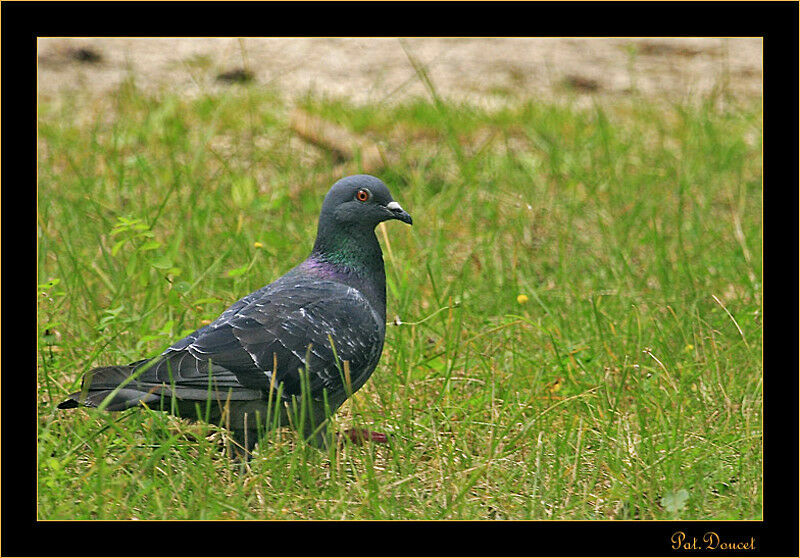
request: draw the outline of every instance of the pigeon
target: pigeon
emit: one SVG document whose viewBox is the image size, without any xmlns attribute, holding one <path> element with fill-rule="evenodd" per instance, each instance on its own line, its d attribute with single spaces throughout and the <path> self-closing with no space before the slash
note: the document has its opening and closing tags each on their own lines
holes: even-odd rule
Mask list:
<svg viewBox="0 0 800 558">
<path fill-rule="evenodd" d="M 326 450 L 332 441 L 325 431 L 326 421 L 348 398 L 365 384 L 378 364 L 384 344 L 386 325 L 386 282 L 382 251 L 374 231 L 379 222 L 395 219 L 411 225 L 412 218 L 391 195 L 386 185 L 374 176 L 363 174 L 342 178 L 333 185 L 323 200 L 315 243 L 309 257 L 275 281 L 241 298 L 212 322 L 176 342 L 158 356 L 123 365 L 94 368 L 84 376 L 81 391 L 69 395 L 57 408 L 98 407 L 107 411 L 121 411 L 138 405 L 224 426 L 232 432 L 234 459 L 249 460 L 259 438 L 272 427 L 292 425 L 310 445 Z M 351 441 L 387 442 L 387 434 L 358 429 L 344 432 Z"/>
</svg>

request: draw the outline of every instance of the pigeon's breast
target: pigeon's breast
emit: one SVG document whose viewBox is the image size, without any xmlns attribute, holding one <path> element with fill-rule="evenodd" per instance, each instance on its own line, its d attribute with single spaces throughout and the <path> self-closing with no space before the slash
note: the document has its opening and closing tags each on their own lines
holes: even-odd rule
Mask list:
<svg viewBox="0 0 800 558">
<path fill-rule="evenodd" d="M 369 273 L 359 273 L 355 270 L 312 258 L 311 257 L 295 268 L 297 278 L 301 281 L 309 280 L 316 281 L 330 281 L 341 284 L 353 289 L 366 299 L 376 317 L 376 321 L 380 322 L 385 330 L 386 314 L 386 298 L 385 273 L 382 267 Z"/>
</svg>

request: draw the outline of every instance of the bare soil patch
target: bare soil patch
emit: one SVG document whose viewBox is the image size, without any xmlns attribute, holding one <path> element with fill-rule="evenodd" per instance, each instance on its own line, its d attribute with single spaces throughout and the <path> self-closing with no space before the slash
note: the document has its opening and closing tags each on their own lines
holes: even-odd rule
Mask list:
<svg viewBox="0 0 800 558">
<path fill-rule="evenodd" d="M 313 93 L 348 97 L 357 102 L 391 102 L 428 93 L 409 59 L 413 57 L 423 66 L 440 96 L 483 104 L 501 103 L 509 99 L 532 98 L 551 99 L 573 93 L 580 98 L 624 96 L 634 91 L 658 99 L 676 100 L 702 96 L 719 87 L 738 98 L 760 98 L 762 94 L 762 42 L 760 38 L 559 39 L 537 38 L 370 38 L 201 38 L 83 39 L 43 38 L 39 40 L 39 95 L 45 99 L 66 90 L 82 90 L 98 96 L 109 92 L 132 73 L 138 86 L 148 89 L 165 88 L 188 95 L 253 82 L 269 86 L 290 97 Z"/>
</svg>

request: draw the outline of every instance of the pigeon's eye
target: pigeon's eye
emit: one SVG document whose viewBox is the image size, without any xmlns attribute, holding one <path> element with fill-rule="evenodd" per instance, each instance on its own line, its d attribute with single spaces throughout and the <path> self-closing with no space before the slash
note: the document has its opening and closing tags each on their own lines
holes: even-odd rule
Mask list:
<svg viewBox="0 0 800 558">
<path fill-rule="evenodd" d="M 358 201 L 365 202 L 369 200 L 371 196 L 371 195 L 370 191 L 366 189 L 360 189 L 356 194 L 356 198 Z"/>
</svg>

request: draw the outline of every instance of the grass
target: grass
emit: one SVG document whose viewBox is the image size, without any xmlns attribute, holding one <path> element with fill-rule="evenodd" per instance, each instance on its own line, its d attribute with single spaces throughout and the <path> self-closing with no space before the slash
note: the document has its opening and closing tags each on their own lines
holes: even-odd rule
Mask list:
<svg viewBox="0 0 800 558">
<path fill-rule="evenodd" d="M 186 98 L 166 92 L 143 93 L 131 78 L 109 97 L 90 103 L 78 92 L 40 104 L 38 210 L 39 342 L 38 507 L 40 519 L 755 519 L 762 517 L 761 105 L 707 98 L 690 105 L 650 102 L 638 97 L 584 107 L 568 99 L 556 105 L 516 101 L 490 111 L 438 99 L 363 106 L 309 95 L 303 108 L 382 141 L 395 159 L 380 175 L 414 219 L 414 228 L 390 222 L 382 239 L 387 267 L 389 320 L 399 315 L 403 325 L 389 326 L 382 360 L 371 380 L 336 416 L 336 427 L 365 426 L 395 434 L 393 446 L 349 446 L 329 455 L 301 444 L 291 430 L 274 431 L 245 472 L 230 463 L 222 451 L 224 430 L 138 409 L 116 414 L 54 409 L 90 367 L 132 361 L 159 352 L 243 295 L 276 278 L 306 256 L 314 240 L 318 211 L 329 184 L 319 181 L 336 163 L 329 155 L 292 137 L 286 126 L 290 107 L 269 90 L 255 84 Z"/>
</svg>

